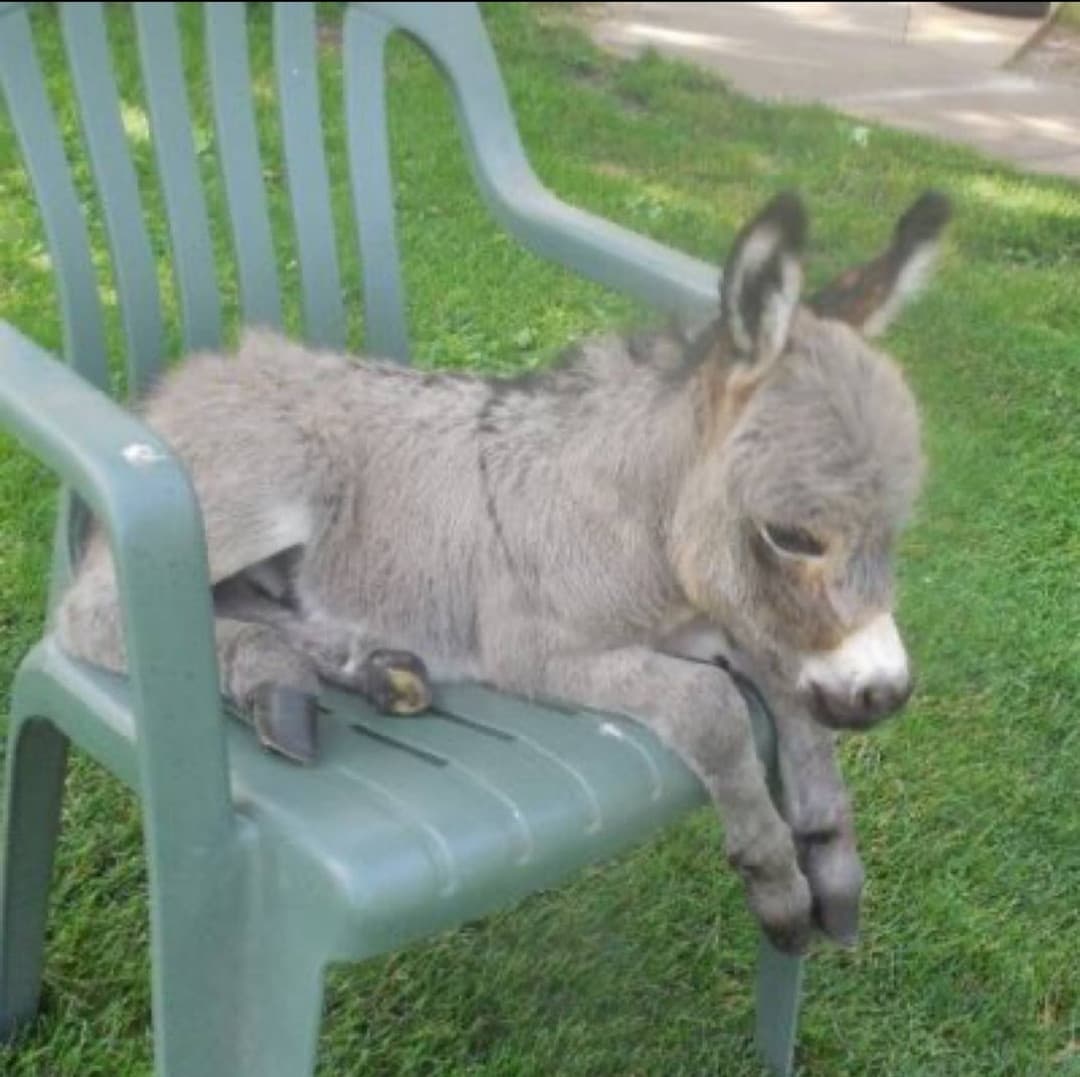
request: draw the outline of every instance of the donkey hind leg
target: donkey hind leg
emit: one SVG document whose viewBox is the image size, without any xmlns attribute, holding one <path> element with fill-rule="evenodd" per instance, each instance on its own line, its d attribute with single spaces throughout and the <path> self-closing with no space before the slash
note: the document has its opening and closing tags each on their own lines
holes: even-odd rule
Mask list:
<svg viewBox="0 0 1080 1077">
<path fill-rule="evenodd" d="M 285 627 L 285 633 L 293 645 L 312 660 L 321 677 L 329 683 L 364 696 L 383 714 L 398 716 L 415 715 L 427 709 L 433 700 L 429 674 L 423 660 L 412 652 L 388 647 L 366 633 L 336 625 L 298 619 Z"/>
<path fill-rule="evenodd" d="M 224 692 L 236 717 L 252 726 L 263 746 L 298 763 L 312 763 L 317 755 L 318 676 L 315 665 L 309 657 L 298 650 L 273 626 L 220 618 L 214 621 Z"/>
<path fill-rule="evenodd" d="M 262 577 L 249 570 L 240 576 L 227 581 L 216 589 L 216 604 L 219 614 L 234 620 L 254 622 L 272 626 L 299 652 L 309 659 L 322 679 L 338 687 L 361 694 L 383 713 L 400 716 L 413 715 L 427 709 L 431 705 L 432 693 L 429 675 L 423 660 L 411 652 L 390 648 L 357 625 L 334 618 L 306 616 L 295 608 L 287 598 L 279 598 L 276 591 L 267 591 Z"/>
<path fill-rule="evenodd" d="M 222 691 L 230 702 L 229 713 L 253 727 L 265 746 L 290 759 L 303 763 L 312 762 L 316 754 L 317 671 L 312 660 L 291 646 L 288 640 L 272 626 L 247 623 L 216 615 L 215 636 Z M 95 666 L 123 675 L 127 670 L 122 618 L 111 560 L 106 555 L 88 560 L 58 609 L 57 630 L 61 644 L 68 653 Z"/>
</svg>

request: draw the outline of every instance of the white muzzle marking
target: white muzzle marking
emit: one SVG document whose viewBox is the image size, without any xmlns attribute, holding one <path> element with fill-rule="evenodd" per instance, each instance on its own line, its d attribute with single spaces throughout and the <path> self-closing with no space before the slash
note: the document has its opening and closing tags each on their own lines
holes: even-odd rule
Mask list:
<svg viewBox="0 0 1080 1077">
<path fill-rule="evenodd" d="M 849 636 L 835 650 L 809 655 L 804 659 L 798 680 L 800 688 L 815 687 L 829 696 L 853 700 L 866 688 L 900 689 L 908 682 L 910 675 L 907 654 L 892 616 L 881 614 Z"/>
</svg>

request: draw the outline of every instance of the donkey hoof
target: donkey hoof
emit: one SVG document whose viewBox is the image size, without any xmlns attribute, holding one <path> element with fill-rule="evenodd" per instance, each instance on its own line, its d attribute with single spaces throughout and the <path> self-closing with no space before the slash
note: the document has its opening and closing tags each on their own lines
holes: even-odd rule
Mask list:
<svg viewBox="0 0 1080 1077">
<path fill-rule="evenodd" d="M 289 686 L 265 682 L 254 689 L 250 697 L 250 710 L 254 727 L 261 743 L 265 748 L 294 762 L 305 765 L 313 764 L 317 755 L 317 720 L 318 704 L 315 695 Z"/>
<path fill-rule="evenodd" d="M 368 655 L 364 663 L 364 693 L 382 713 L 398 716 L 408 716 L 417 714 L 427 709 L 432 703 L 432 691 L 426 667 L 420 658 L 406 651 L 376 650 Z"/>
<path fill-rule="evenodd" d="M 793 879 L 778 883 L 765 884 L 759 881 L 751 887 L 748 895 L 751 909 L 768 939 L 777 950 L 790 955 L 801 955 L 810 947 L 814 931 L 813 901 L 808 881 L 797 871 Z"/>
<path fill-rule="evenodd" d="M 857 946 L 859 939 L 860 902 L 857 896 L 832 896 L 815 900 L 814 921 L 822 933 L 832 941 L 847 949 L 853 949 Z"/>
<path fill-rule="evenodd" d="M 813 915 L 815 924 L 826 937 L 845 948 L 853 948 L 858 944 L 862 893 L 865 875 L 861 861 L 851 841 L 838 833 L 827 840 L 799 841 L 802 865 L 810 883 L 814 898 Z"/>
</svg>

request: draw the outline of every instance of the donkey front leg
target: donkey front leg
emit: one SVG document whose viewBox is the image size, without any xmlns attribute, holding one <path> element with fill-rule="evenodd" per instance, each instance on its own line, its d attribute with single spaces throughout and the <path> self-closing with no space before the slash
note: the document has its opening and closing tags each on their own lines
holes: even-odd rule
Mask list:
<svg viewBox="0 0 1080 1077">
<path fill-rule="evenodd" d="M 558 657 L 541 664 L 538 686 L 536 674 L 528 678 L 536 691 L 600 709 L 620 711 L 649 725 L 701 779 L 723 820 L 727 858 L 744 879 L 749 906 L 778 949 L 793 953 L 804 951 L 812 933 L 810 888 L 800 869 L 792 836 L 769 796 L 764 769 L 755 749 L 750 715 L 741 694 L 725 671 L 635 647 L 591 657 Z"/>
<path fill-rule="evenodd" d="M 809 881 L 813 895 L 815 921 L 822 931 L 836 942 L 849 946 L 857 942 L 860 906 L 865 874 L 857 847 L 851 799 L 841 775 L 836 754 L 836 734 L 818 724 L 794 702 L 781 700 L 775 704 L 770 700 L 777 729 L 779 762 L 782 780 L 784 813 L 794 835 L 801 865 Z"/>
</svg>

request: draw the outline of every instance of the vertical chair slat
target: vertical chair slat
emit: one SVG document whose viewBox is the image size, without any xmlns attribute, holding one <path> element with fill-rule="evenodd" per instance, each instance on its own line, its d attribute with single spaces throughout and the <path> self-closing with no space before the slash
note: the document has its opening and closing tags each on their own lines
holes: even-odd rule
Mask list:
<svg viewBox="0 0 1080 1077">
<path fill-rule="evenodd" d="M 144 221 L 138 185 L 122 123 L 120 102 L 112 70 L 101 3 L 82 2 L 62 4 L 62 23 L 65 45 L 78 97 L 80 114 L 109 236 L 127 343 L 129 391 L 133 396 L 146 387 L 160 359 L 163 335 L 160 299 L 154 260 Z"/>
<path fill-rule="evenodd" d="M 221 308 L 207 212 L 194 146 L 174 3 L 156 2 L 134 4 L 143 80 L 147 96 L 158 168 L 169 222 L 176 279 L 180 295 L 185 345 L 189 350 L 218 345 L 221 334 Z"/>
<path fill-rule="evenodd" d="M 384 50 L 390 27 L 353 6 L 345 17 L 345 103 L 349 169 L 362 263 L 366 349 L 371 353 L 408 361 L 409 349 L 399 257 L 394 225 L 395 218 L 386 111 Z"/>
<path fill-rule="evenodd" d="M 279 328 L 282 320 L 280 292 L 254 115 L 244 2 L 206 4 L 209 65 L 218 150 L 223 174 L 238 268 L 245 322 Z"/>
<path fill-rule="evenodd" d="M 9 8 L 1 14 L 4 32 L 0 33 L 0 82 L 31 179 L 44 223 L 52 260 L 56 268 L 61 302 L 65 353 L 72 366 L 101 389 L 109 387 L 101 301 L 90 252 L 86 226 L 55 118 L 47 97 L 26 10 Z"/>
<path fill-rule="evenodd" d="M 301 270 L 306 336 L 313 343 L 333 347 L 343 347 L 345 321 L 322 124 L 317 73 L 314 5 L 310 3 L 278 3 L 274 4 L 274 45 L 287 173 Z"/>
</svg>

